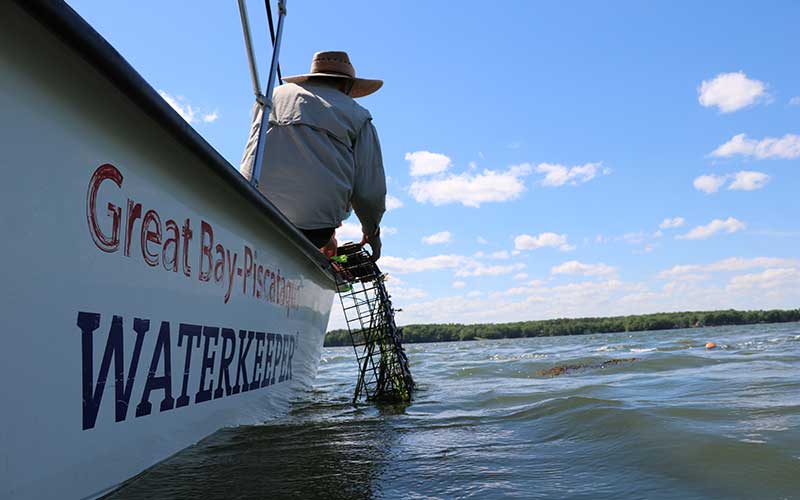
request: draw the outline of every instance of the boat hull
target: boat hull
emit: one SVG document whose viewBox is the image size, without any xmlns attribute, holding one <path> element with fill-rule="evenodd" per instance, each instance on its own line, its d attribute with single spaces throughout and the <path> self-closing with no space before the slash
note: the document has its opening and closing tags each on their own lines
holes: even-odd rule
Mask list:
<svg viewBox="0 0 800 500">
<path fill-rule="evenodd" d="M 4 347 L 0 352 L 0 398 L 4 405 L 0 417 L 0 498 L 80 498 L 98 495 L 222 427 L 258 423 L 285 414 L 289 400 L 308 387 L 315 376 L 334 291 L 330 274 L 299 248 L 296 236 L 268 211 L 194 148 L 147 112 L 105 74 L 21 8 L 7 2 L 0 6 L 0 121 L 3 154 L 0 160 L 2 265 Z"/>
</svg>

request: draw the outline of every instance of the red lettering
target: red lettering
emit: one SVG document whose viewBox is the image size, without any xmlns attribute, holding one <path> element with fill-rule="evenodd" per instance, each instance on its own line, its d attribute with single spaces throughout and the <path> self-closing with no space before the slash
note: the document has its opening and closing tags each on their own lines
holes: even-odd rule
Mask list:
<svg viewBox="0 0 800 500">
<path fill-rule="evenodd" d="M 154 267 L 159 265 L 159 252 L 153 253 L 149 251 L 148 244 L 152 243 L 160 246 L 162 233 L 160 217 L 155 210 L 148 210 L 143 218 L 141 230 L 141 248 L 143 257 L 145 261 L 149 266 Z M 149 227 L 151 224 L 155 224 L 155 230 L 150 230 Z"/>
<path fill-rule="evenodd" d="M 108 210 L 108 214 L 112 219 L 112 227 L 111 236 L 105 235 L 101 230 L 97 221 L 96 204 L 96 200 L 100 185 L 105 180 L 112 180 L 120 189 L 122 185 L 123 176 L 117 168 L 110 164 L 104 164 L 96 169 L 89 182 L 87 194 L 87 210 L 86 214 L 91 236 L 93 241 L 100 250 L 108 253 L 112 253 L 117 251 L 119 247 L 119 233 L 121 217 L 121 208 L 109 202 L 107 206 Z"/>
<path fill-rule="evenodd" d="M 189 262 L 189 243 L 192 237 L 193 233 L 190 227 L 190 220 L 191 219 L 187 218 L 182 229 L 183 243 L 183 252 L 182 269 L 185 276 L 190 277 L 191 275 L 191 268 Z"/>
<path fill-rule="evenodd" d="M 247 293 L 247 283 L 248 277 L 253 274 L 253 255 L 251 249 L 245 245 L 244 248 L 244 263 L 243 290 L 243 294 L 246 295 Z"/>
<path fill-rule="evenodd" d="M 132 240 L 131 237 L 133 226 L 136 219 L 141 217 L 142 210 L 142 206 L 140 203 L 136 203 L 131 199 L 127 199 L 127 228 L 125 238 L 124 256 L 130 256 L 130 249 Z"/>
<path fill-rule="evenodd" d="M 264 285 L 263 274 L 263 265 L 258 265 L 256 274 L 257 286 L 255 296 L 256 294 L 256 298 L 261 298 Z"/>
<path fill-rule="evenodd" d="M 178 266 L 178 255 L 180 232 L 179 227 L 175 221 L 170 219 L 165 222 L 165 231 L 173 231 L 173 237 L 165 240 L 162 253 L 162 263 L 164 268 L 168 271 L 177 272 Z M 170 259 L 167 250 L 171 243 L 173 248 Z"/>
<path fill-rule="evenodd" d="M 233 255 L 233 259 L 231 262 L 231 252 L 227 249 L 227 256 L 228 278 L 228 288 L 224 298 L 224 303 L 228 303 L 231 295 L 233 285 L 236 272 L 236 265 L 238 254 L 234 253 Z"/>
<path fill-rule="evenodd" d="M 210 281 L 210 275 L 212 268 L 212 258 L 211 251 L 214 245 L 214 238 L 212 226 L 205 221 L 201 221 L 201 247 L 199 269 L 199 281 Z M 204 265 L 204 264 L 206 261 L 208 264 L 207 270 Z"/>
<path fill-rule="evenodd" d="M 216 282 L 218 283 L 224 280 L 225 274 L 225 252 L 224 248 L 221 244 L 217 244 L 215 248 L 218 257 L 216 262 L 214 266 L 214 277 Z"/>
</svg>

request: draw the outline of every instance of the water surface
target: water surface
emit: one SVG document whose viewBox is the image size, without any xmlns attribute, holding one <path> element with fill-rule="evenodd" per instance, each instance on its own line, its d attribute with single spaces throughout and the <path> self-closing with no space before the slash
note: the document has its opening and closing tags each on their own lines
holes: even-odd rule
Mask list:
<svg viewBox="0 0 800 500">
<path fill-rule="evenodd" d="M 741 498 L 764 499 L 800 498 L 800 324 L 790 324 L 470 342 L 408 345 L 407 350 L 419 388 L 413 403 L 405 408 L 350 404 L 356 373 L 352 348 L 325 348 L 315 389 L 296 402 L 288 418 L 263 425 L 223 430 L 158 466 L 110 497 L 119 499 L 258 498 L 338 499 L 561 498 L 591 499 L 634 498 Z M 597 365 L 613 358 L 633 358 L 637 360 L 598 368 L 570 370 L 554 378 L 541 372 L 560 365 Z M 709 351 L 703 347 L 709 339 L 719 348 Z"/>
</svg>

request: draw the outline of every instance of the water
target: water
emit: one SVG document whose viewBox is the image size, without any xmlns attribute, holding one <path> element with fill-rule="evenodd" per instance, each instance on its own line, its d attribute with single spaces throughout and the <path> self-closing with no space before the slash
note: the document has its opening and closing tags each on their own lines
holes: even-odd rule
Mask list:
<svg viewBox="0 0 800 500">
<path fill-rule="evenodd" d="M 304 401 L 295 403 L 289 418 L 278 423 L 224 430 L 155 468 L 111 498 L 269 498 L 330 499 L 569 498 L 584 499 L 625 498 L 738 498 L 759 499 L 800 498 L 800 324 L 788 324 L 529 339 L 407 345 L 419 390 L 413 403 L 405 408 L 349 405 L 355 379 L 353 354 L 350 348 L 326 348 L 315 388 Z M 636 361 L 569 371 L 553 378 L 539 373 L 558 365 L 598 364 L 610 359 L 637 357 Z M 711 339 L 719 348 L 708 351 L 703 347 Z"/>
</svg>

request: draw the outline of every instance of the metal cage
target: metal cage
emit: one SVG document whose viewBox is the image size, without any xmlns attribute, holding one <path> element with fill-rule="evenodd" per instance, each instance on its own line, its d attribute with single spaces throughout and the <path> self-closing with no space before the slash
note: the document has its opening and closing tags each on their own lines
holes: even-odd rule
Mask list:
<svg viewBox="0 0 800 500">
<path fill-rule="evenodd" d="M 395 402 L 409 402 L 415 385 L 410 370 L 408 360 L 402 345 L 402 330 L 396 326 L 392 304 L 384 283 L 386 275 L 382 273 L 367 251 L 360 245 L 350 243 L 339 248 L 337 282 L 338 292 L 359 368 L 359 375 L 353 398 L 354 403 L 362 397 L 368 401 Z"/>
</svg>

